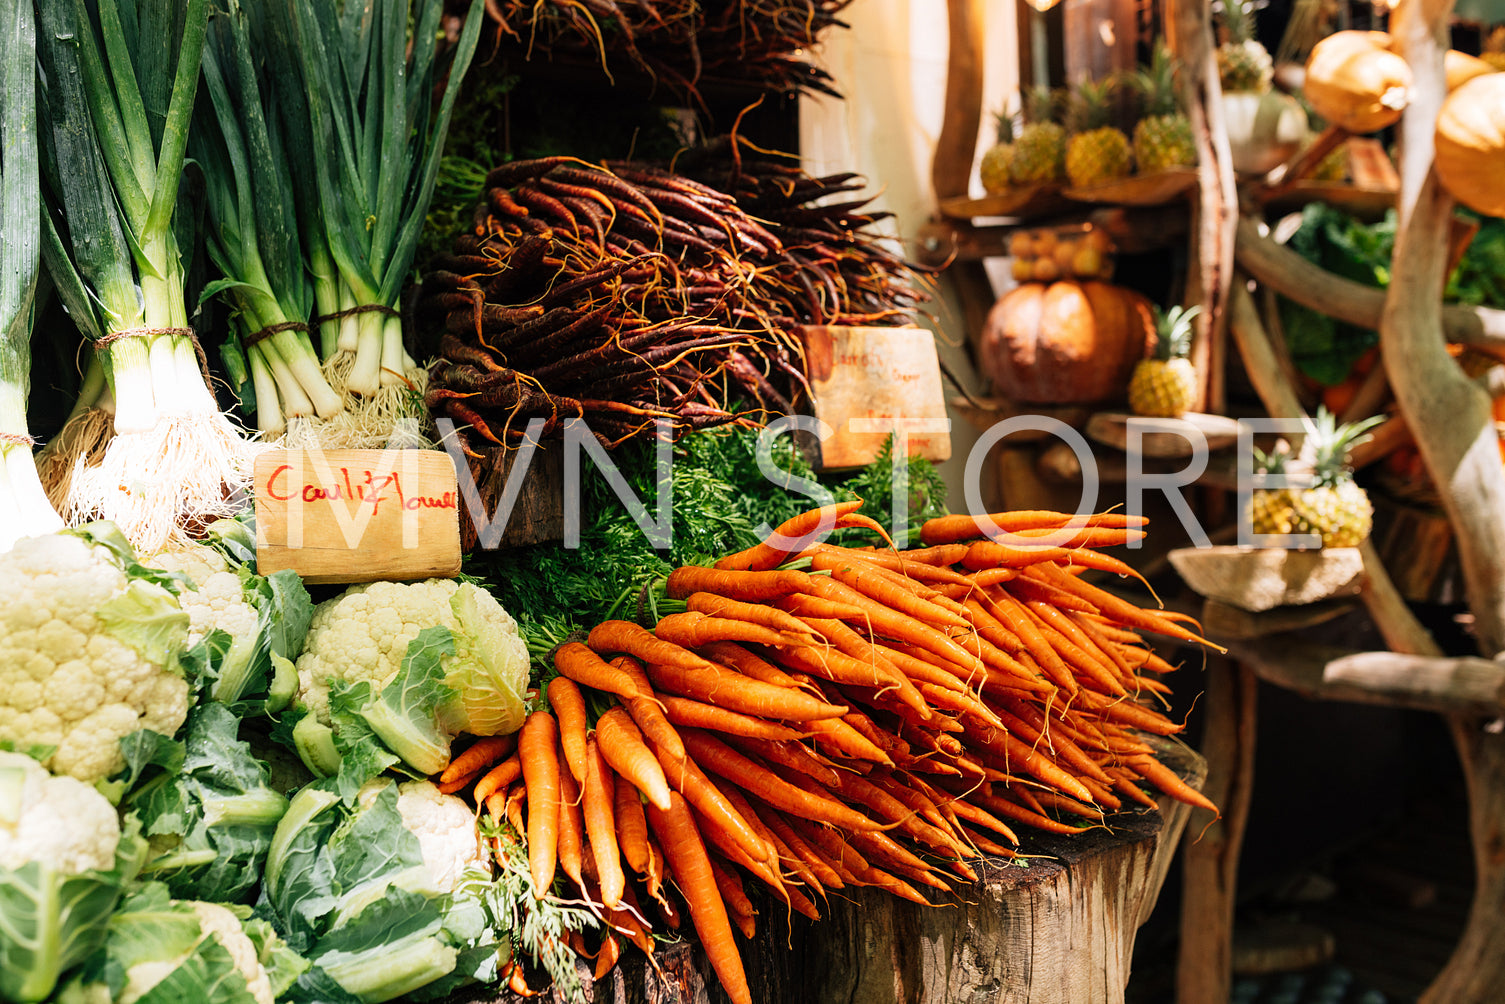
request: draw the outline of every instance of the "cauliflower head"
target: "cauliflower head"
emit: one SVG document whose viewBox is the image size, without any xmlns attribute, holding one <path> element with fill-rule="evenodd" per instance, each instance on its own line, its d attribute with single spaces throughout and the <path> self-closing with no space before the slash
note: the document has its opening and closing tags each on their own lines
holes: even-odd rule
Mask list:
<svg viewBox="0 0 1505 1004">
<path fill-rule="evenodd" d="M 0 867 L 17 870 L 30 861 L 40 862 L 63 874 L 77 874 L 90 870 L 107 871 L 113 867 L 121 830 L 115 808 L 93 787 L 72 777 L 52 775 L 32 757 L 19 753 L 0 751 Z"/>
<path fill-rule="evenodd" d="M 430 780 L 413 780 L 399 784 L 397 806 L 407 829 L 417 837 L 423 858 L 438 891 L 446 894 L 454 892 L 464 874 L 475 869 L 490 873 L 489 857 L 481 840 L 473 811 L 461 798 L 441 792 Z"/>
<path fill-rule="evenodd" d="M 298 665 L 299 699 L 321 724 L 330 725 L 330 683 L 370 681 L 378 691 L 397 675 L 409 644 L 425 628 L 442 625 L 453 634 L 456 654 L 445 659 L 445 681 L 458 695 L 444 709 L 445 724 L 453 731 L 484 735 L 509 733 L 520 727 L 523 717 L 522 694 L 527 684 L 529 655 L 515 621 L 488 592 L 474 585 L 444 578 L 412 583 L 379 582 L 355 586 L 316 608 Z"/>
<path fill-rule="evenodd" d="M 0 557 L 0 595 L 9 598 L 0 608 L 0 738 L 20 745 L 56 747 L 44 763 L 51 771 L 92 783 L 117 771 L 124 762 L 117 743 L 122 737 L 143 728 L 173 736 L 184 722 L 189 704 L 189 688 L 178 667 L 178 657 L 186 646 L 189 619 L 170 590 L 138 571 L 120 555 L 124 544 L 111 548 L 74 533 L 64 532 L 23 539 Z"/>
<path fill-rule="evenodd" d="M 150 564 L 156 567 L 185 574 L 197 588 L 179 594 L 180 605 L 189 618 L 188 647 L 195 645 L 214 629 L 225 630 L 238 643 L 254 644 L 260 614 L 246 599 L 241 579 L 218 551 L 200 544 L 188 544 L 151 557 Z"/>
</svg>

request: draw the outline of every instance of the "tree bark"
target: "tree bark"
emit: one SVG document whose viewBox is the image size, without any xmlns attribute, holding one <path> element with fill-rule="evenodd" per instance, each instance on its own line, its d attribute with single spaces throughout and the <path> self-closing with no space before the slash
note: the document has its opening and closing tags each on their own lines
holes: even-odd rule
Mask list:
<svg viewBox="0 0 1505 1004">
<path fill-rule="evenodd" d="M 1389 379 L 1455 530 L 1477 641 L 1484 654 L 1493 656 L 1505 649 L 1505 478 L 1487 394 L 1467 378 L 1445 352 L 1439 291 L 1445 274 L 1451 199 L 1441 188 L 1432 168 L 1436 117 L 1446 93 L 1442 64 L 1452 0 L 1403 0 L 1392 17 L 1391 31 L 1416 80 L 1411 102 L 1403 118 L 1398 231 L 1390 284 L 1381 321 L 1381 349 Z M 1476 868 L 1475 894 L 1463 936 L 1446 967 L 1422 999 L 1436 1004 L 1496 1000 L 1505 974 L 1505 758 L 1505 736 L 1485 729 L 1479 717 L 1456 715 L 1448 717 L 1469 789 L 1471 834 Z"/>
<path fill-rule="evenodd" d="M 1221 93 L 1211 22 L 1211 5 L 1201 0 L 1168 0 L 1166 11 L 1168 42 L 1182 65 L 1179 87 L 1197 149 L 1199 186 L 1187 298 L 1203 306 L 1190 358 L 1204 381 L 1197 408 L 1220 413 L 1224 410 L 1224 359 L 1228 293 L 1232 279 L 1238 201 L 1228 139 L 1222 116 Z"/>
</svg>

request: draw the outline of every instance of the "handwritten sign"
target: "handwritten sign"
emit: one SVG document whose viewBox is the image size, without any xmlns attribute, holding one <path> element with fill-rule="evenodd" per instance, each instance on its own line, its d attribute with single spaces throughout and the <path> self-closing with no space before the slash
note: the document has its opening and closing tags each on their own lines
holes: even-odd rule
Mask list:
<svg viewBox="0 0 1505 1004">
<path fill-rule="evenodd" d="M 818 470 L 862 467 L 875 459 L 889 435 L 897 430 L 907 437 L 908 452 L 936 462 L 949 459 L 951 450 L 949 428 L 936 348 L 930 331 L 912 327 L 807 326 L 801 329 L 806 349 L 806 370 L 812 393 L 814 416 L 830 428 L 819 441 Z"/>
<path fill-rule="evenodd" d="M 454 464 L 446 452 L 427 450 L 270 450 L 258 457 L 254 470 L 258 572 L 266 574 L 289 567 L 309 582 L 344 583 L 454 576 L 460 571 L 459 501 Z"/>
</svg>

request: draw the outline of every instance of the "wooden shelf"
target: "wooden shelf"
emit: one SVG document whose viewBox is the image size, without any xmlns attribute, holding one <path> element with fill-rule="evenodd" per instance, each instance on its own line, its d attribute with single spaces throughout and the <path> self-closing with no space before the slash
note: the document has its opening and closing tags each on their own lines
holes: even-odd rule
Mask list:
<svg viewBox="0 0 1505 1004">
<path fill-rule="evenodd" d="M 1194 168 L 1176 168 L 1144 175 L 1137 175 L 1100 185 L 1080 188 L 1066 187 L 1061 192 L 1068 198 L 1077 202 L 1143 207 L 1161 206 L 1185 198 L 1196 188 L 1198 174 Z"/>
<path fill-rule="evenodd" d="M 1140 437 L 1140 446 L 1144 456 L 1168 459 L 1193 457 L 1195 437 L 1200 435 L 1207 448 L 1214 451 L 1229 448 L 1237 443 L 1239 431 L 1239 423 L 1229 417 L 1188 412 L 1176 418 L 1158 418 L 1146 420 L 1157 423 L 1155 430 L 1147 432 Z M 1120 450 L 1127 450 L 1129 445 L 1128 422 L 1143 417 L 1121 412 L 1098 412 L 1087 422 L 1086 433 L 1093 440 Z"/>
<path fill-rule="evenodd" d="M 1050 215 L 1070 208 L 1070 201 L 1063 196 L 1060 186 L 1053 184 L 1038 184 L 976 199 L 956 198 L 939 200 L 939 210 L 943 216 L 956 220 L 964 221 L 979 217 L 1007 217 L 1032 218 Z"/>
</svg>

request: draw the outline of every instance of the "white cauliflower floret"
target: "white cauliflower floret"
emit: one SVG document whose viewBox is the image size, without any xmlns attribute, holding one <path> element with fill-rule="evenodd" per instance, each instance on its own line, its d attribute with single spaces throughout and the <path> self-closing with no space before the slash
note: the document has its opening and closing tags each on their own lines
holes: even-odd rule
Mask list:
<svg viewBox="0 0 1505 1004">
<path fill-rule="evenodd" d="M 232 958 L 237 970 L 245 979 L 249 990 L 259 1004 L 274 1004 L 274 996 L 269 976 L 260 961 L 256 945 L 246 933 L 238 917 L 230 910 L 218 904 L 195 901 L 191 904 L 203 930 L 216 939 Z"/>
<path fill-rule="evenodd" d="M 249 991 L 259 1004 L 276 1004 L 268 974 L 260 962 L 256 946 L 244 930 L 238 917 L 230 910 L 217 904 L 194 901 L 185 904 L 191 907 L 205 937 L 213 937 L 229 954 L 238 972 L 245 980 Z M 173 958 L 145 960 L 130 967 L 126 972 L 126 983 L 119 996 L 117 1004 L 134 1004 L 180 967 L 187 958 L 187 954 Z"/>
<path fill-rule="evenodd" d="M 203 545 L 189 545 L 180 549 L 165 551 L 151 558 L 148 563 L 157 568 L 184 573 L 197 586 L 197 590 L 186 590 L 179 595 L 179 603 L 190 619 L 188 646 L 195 645 L 214 629 L 224 630 L 237 640 L 253 638 L 257 630 L 259 619 L 257 610 L 246 601 L 242 581 L 218 552 Z"/>
<path fill-rule="evenodd" d="M 120 834 L 119 820 L 114 807 L 95 788 L 74 778 L 54 776 L 31 757 L 20 753 L 0 751 L 0 867 L 16 870 L 30 861 L 39 861 L 67 875 L 92 870 L 107 871 L 113 867 Z"/>
<path fill-rule="evenodd" d="M 475 869 L 489 870 L 489 860 L 480 837 L 473 810 L 460 798 L 442 792 L 427 779 L 399 783 L 397 806 L 406 826 L 418 839 L 423 857 L 438 891 L 446 894 L 454 891 L 465 872 Z"/>
<path fill-rule="evenodd" d="M 186 642 L 188 619 L 169 590 L 143 579 L 130 579 L 104 547 L 67 532 L 23 539 L 10 552 L 0 555 L 0 595 L 8 598 L 0 608 L 0 739 L 22 744 L 57 747 L 44 766 L 87 782 L 103 779 L 124 765 L 117 740 L 143 727 L 171 736 L 183 725 L 188 707 L 188 688 L 175 663 Z"/>
<path fill-rule="evenodd" d="M 443 578 L 411 583 L 378 582 L 354 587 L 317 607 L 297 667 L 299 679 L 299 698 L 322 724 L 329 724 L 329 698 L 331 681 L 357 682 L 368 679 L 378 691 L 397 674 L 408 646 L 425 627 L 447 627 L 454 636 L 456 655 L 446 658 L 446 682 L 459 692 L 457 729 L 480 735 L 513 732 L 522 722 L 521 694 L 527 682 L 528 654 L 516 622 L 488 592 L 473 585 Z"/>
</svg>

